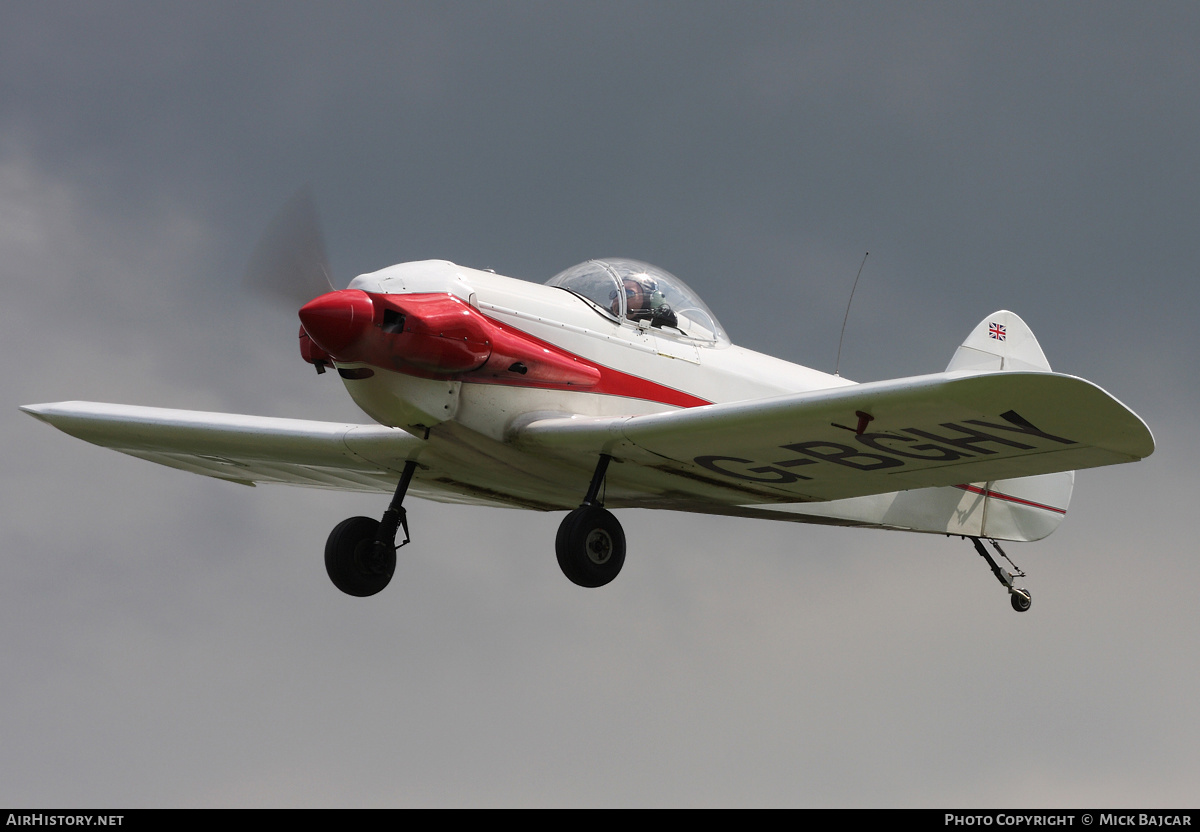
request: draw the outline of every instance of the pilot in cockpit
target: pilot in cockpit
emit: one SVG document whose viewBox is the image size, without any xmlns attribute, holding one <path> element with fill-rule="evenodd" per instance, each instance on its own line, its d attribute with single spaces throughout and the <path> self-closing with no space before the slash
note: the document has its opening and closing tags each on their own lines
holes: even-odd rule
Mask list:
<svg viewBox="0 0 1200 832">
<path fill-rule="evenodd" d="M 625 275 L 622 279 L 626 301 L 626 318 L 635 321 L 649 320 L 651 327 L 659 328 L 666 326 L 678 328 L 677 317 L 653 278 L 646 274 Z M 611 308 L 614 314 L 620 315 L 620 304 L 615 289 L 612 294 L 612 303 Z"/>
</svg>

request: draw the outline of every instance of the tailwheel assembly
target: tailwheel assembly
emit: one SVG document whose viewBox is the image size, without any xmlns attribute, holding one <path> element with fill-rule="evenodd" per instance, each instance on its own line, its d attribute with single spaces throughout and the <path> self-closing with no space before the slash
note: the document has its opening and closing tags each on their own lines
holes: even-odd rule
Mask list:
<svg viewBox="0 0 1200 832">
<path fill-rule="evenodd" d="M 1027 576 L 1007 555 L 996 540 L 988 538 L 988 542 L 1012 567 L 1014 571 L 1010 572 L 999 566 L 995 560 L 989 553 L 979 537 L 970 537 L 977 553 L 987 561 L 993 573 L 1010 594 L 1010 602 L 1013 609 L 1018 612 L 1024 612 L 1029 610 L 1031 606 L 1031 594 L 1026 588 L 1014 586 L 1013 578 Z"/>
</svg>

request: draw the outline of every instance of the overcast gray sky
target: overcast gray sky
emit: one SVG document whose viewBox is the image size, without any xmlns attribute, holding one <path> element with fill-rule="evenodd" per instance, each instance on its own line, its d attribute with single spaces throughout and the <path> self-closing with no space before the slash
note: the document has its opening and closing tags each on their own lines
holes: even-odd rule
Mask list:
<svg viewBox="0 0 1200 832">
<path fill-rule="evenodd" d="M 0 4 L 0 332 L 5 360 L 0 679 L 0 803 L 31 806 L 775 805 L 1025 807 L 1194 806 L 1200 767 L 1198 561 L 1188 528 L 1196 512 L 1200 381 L 1193 336 L 1200 303 L 1200 8 L 1193 3 L 43 3 Z M 940 370 L 981 317 L 1007 307 L 1030 323 L 1055 369 L 1094 380 L 1137 411 L 1154 430 L 1159 451 L 1144 463 L 1080 473 L 1069 518 L 1049 540 L 1009 550 L 1029 573 L 1034 609 L 1018 616 L 970 544 L 958 539 L 635 511 L 621 512 L 631 549 L 619 580 L 592 592 L 566 582 L 552 554 L 558 516 L 410 502 L 414 538 L 388 591 L 367 601 L 340 595 L 323 573 L 324 536 L 344 516 L 382 513 L 387 497 L 222 484 L 79 443 L 19 413 L 17 404 L 77 399 L 364 422 L 335 377 L 315 375 L 297 354 L 295 315 L 245 295 L 239 280 L 259 233 L 289 194 L 312 183 L 339 281 L 400 261 L 438 257 L 538 282 L 589 256 L 646 259 L 679 275 L 706 299 L 736 343 L 831 372 L 846 299 L 863 251 L 871 251 L 847 330 L 841 373 L 865 381 Z"/>
</svg>

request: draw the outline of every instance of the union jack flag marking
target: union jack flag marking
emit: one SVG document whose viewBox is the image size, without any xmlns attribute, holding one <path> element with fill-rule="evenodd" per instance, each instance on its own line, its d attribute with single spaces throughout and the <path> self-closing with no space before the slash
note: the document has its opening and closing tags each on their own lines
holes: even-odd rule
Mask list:
<svg viewBox="0 0 1200 832">
<path fill-rule="evenodd" d="M 1006 326 L 995 323 L 990 323 L 989 328 L 989 336 L 993 339 L 1004 341 L 1006 338 Z"/>
</svg>

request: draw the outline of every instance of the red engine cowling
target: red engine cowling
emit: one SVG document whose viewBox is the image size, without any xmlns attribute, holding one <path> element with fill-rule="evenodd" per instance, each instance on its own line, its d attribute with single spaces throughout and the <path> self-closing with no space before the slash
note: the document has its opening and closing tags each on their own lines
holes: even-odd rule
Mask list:
<svg viewBox="0 0 1200 832">
<path fill-rule="evenodd" d="M 315 365 L 318 373 L 323 373 L 328 365 L 332 364 L 331 357 L 312 340 L 305 328 L 301 326 L 299 330 L 299 345 L 302 358 L 307 362 Z"/>
<path fill-rule="evenodd" d="M 321 368 L 321 362 L 364 363 L 421 377 L 452 379 L 467 377 L 478 382 L 588 389 L 600 380 L 600 370 L 569 353 L 487 317 L 467 303 L 452 294 L 370 294 L 357 290 L 342 290 L 324 294 L 305 305 L 299 312 L 302 323 L 301 352 L 305 359 Z"/>
<path fill-rule="evenodd" d="M 479 312 L 453 295 L 373 295 L 379 315 L 379 323 L 391 362 L 396 369 L 412 368 L 441 376 L 457 376 L 483 366 L 491 354 L 489 323 Z"/>
<path fill-rule="evenodd" d="M 299 312 L 303 328 L 316 351 L 302 343 L 301 350 L 306 360 L 321 360 L 321 355 L 340 362 L 359 362 L 424 376 L 447 377 L 460 375 L 482 366 L 490 355 L 487 321 L 467 304 L 450 294 L 410 295 L 370 295 L 359 290 L 348 289 L 325 294 L 307 303 Z"/>
</svg>

